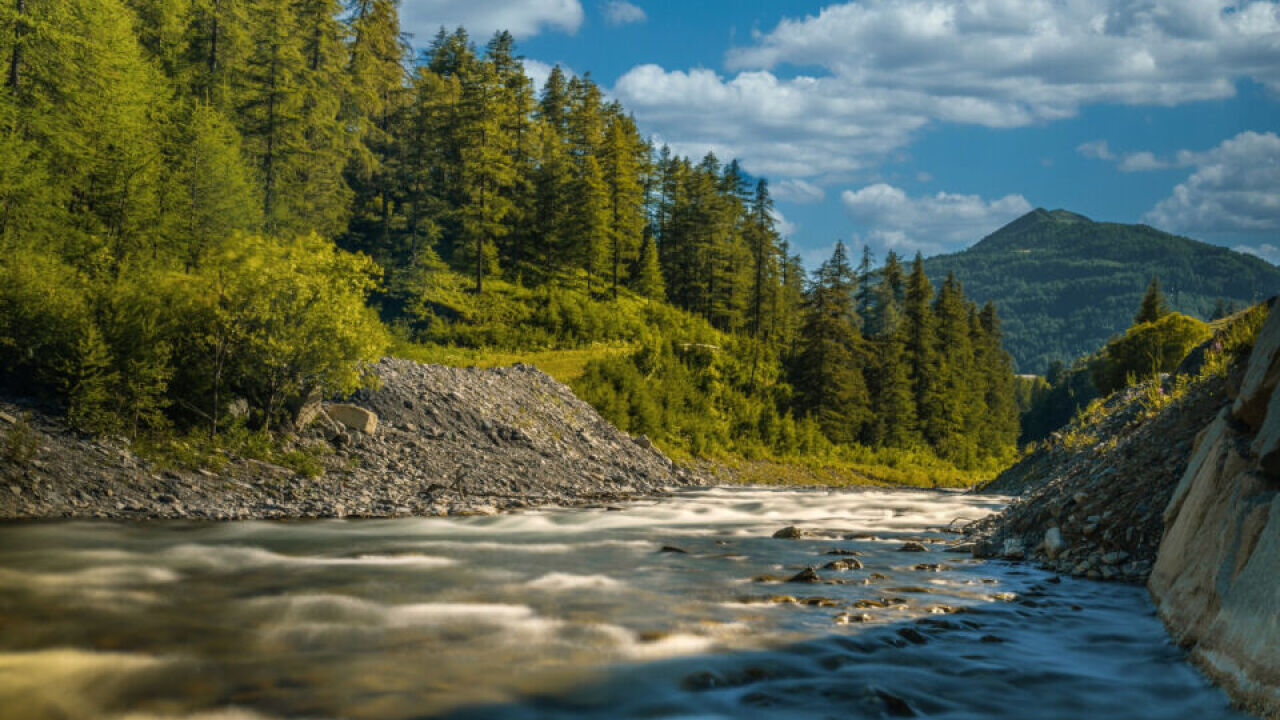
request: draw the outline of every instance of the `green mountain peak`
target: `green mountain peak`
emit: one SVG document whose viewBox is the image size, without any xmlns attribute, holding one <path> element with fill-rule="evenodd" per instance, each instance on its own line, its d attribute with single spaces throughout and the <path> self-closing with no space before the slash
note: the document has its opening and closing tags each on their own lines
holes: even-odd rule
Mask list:
<svg viewBox="0 0 1280 720">
<path fill-rule="evenodd" d="M 1260 258 L 1161 231 L 1150 226 L 1099 222 L 1068 210 L 1036 208 L 961 252 L 928 258 L 925 270 L 936 283 L 953 271 L 974 301 L 994 301 L 1004 322 L 1005 342 L 1021 372 L 1042 372 L 1053 359 L 1068 362 L 1101 346 L 1108 338 L 1128 327 L 1151 276 L 1158 276 L 1173 310 L 1208 320 L 1218 303 L 1244 305 L 1280 292 L 1280 269 Z"/>
</svg>

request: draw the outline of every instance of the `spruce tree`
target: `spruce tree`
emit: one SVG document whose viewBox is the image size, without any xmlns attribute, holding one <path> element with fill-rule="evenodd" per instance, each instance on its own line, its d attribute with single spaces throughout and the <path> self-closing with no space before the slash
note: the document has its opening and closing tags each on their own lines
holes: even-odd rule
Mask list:
<svg viewBox="0 0 1280 720">
<path fill-rule="evenodd" d="M 832 257 L 819 268 L 807 298 L 804 323 L 799 334 L 799 349 L 793 364 L 792 376 L 796 394 L 796 405 L 801 415 L 814 418 L 828 439 L 838 443 L 856 442 L 872 418 L 870 400 L 863 372 L 865 350 L 857 330 L 853 293 L 854 278 L 843 243 L 837 243 Z"/>
<path fill-rule="evenodd" d="M 1148 286 L 1134 320 L 1134 325 L 1138 324 L 1156 321 L 1169 312 L 1166 302 L 1160 287 L 1158 277 L 1153 276 Z"/>
</svg>

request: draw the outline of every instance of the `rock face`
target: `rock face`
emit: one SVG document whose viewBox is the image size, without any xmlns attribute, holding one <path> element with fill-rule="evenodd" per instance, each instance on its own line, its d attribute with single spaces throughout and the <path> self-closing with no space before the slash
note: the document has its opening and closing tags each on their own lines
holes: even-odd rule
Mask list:
<svg viewBox="0 0 1280 720">
<path fill-rule="evenodd" d="M 1280 718 L 1280 475 L 1277 471 L 1280 435 L 1280 312 L 1273 311 L 1262 329 L 1235 400 L 1198 437 L 1195 452 L 1163 515 L 1166 528 L 1149 586 L 1161 616 L 1175 639 L 1191 650 L 1193 659 L 1248 709 L 1269 718 Z"/>
<path fill-rule="evenodd" d="M 32 450 L 27 458 L 0 451 L 0 519 L 76 517 L 233 519 L 242 518 L 429 515 L 452 513 L 485 513 L 537 505 L 606 502 L 659 493 L 668 488 L 701 482 L 650 445 L 619 431 L 563 385 L 533 367 L 520 365 L 492 370 L 451 368 L 388 358 L 375 365 L 380 389 L 362 391 L 342 404 L 313 405 L 309 423 L 297 431 L 293 444 L 320 457 L 324 472 L 315 479 L 254 459 L 234 457 L 221 469 L 193 471 L 162 468 L 133 452 L 125 440 L 86 437 L 65 427 L 55 407 L 0 398 L 0 411 L 15 422 L 0 419 L 0 447 L 4 447 L 20 416 Z"/>
</svg>

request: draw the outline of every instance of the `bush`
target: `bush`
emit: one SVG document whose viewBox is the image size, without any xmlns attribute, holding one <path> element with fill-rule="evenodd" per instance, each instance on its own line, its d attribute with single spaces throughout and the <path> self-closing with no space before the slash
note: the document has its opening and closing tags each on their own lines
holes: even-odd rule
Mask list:
<svg viewBox="0 0 1280 720">
<path fill-rule="evenodd" d="M 1109 342 L 1096 362 L 1090 368 L 1093 383 L 1104 396 L 1131 384 L 1130 378 L 1141 380 L 1163 372 L 1172 372 L 1190 350 L 1210 336 L 1211 332 L 1208 324 L 1179 313 L 1169 313 L 1154 321 L 1136 324 L 1122 336 Z"/>
</svg>

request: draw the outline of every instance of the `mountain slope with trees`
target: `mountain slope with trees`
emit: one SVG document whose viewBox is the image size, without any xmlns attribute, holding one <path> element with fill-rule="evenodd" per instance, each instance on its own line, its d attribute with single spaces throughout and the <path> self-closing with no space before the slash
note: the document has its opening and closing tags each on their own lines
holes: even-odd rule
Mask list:
<svg viewBox="0 0 1280 720">
<path fill-rule="evenodd" d="M 236 0 L 29 0 L 0 12 L 0 36 L 8 68 L 0 104 L 0 382 L 62 400 L 72 423 L 88 431 L 145 439 L 184 433 L 216 446 L 229 431 L 265 434 L 288 425 L 307 397 L 348 394 L 370 380 L 366 370 L 389 346 L 427 361 L 462 348 L 491 351 L 609 348 L 585 367 L 576 389 L 619 426 L 689 455 L 861 457 L 880 450 L 968 468 L 992 467 L 1011 455 L 1017 433 L 1011 367 L 994 307 L 971 304 L 953 278 L 935 294 L 918 257 L 908 274 L 894 255 L 878 271 L 868 256 L 855 266 L 842 245 L 812 278 L 778 231 L 768 183 L 709 153 L 697 161 L 653 146 L 621 105 L 608 101 L 592 79 L 555 70 L 535 89 L 507 32 L 496 33 L 481 50 L 462 29 L 441 32 L 417 55 L 404 43 L 395 0 Z"/>
<path fill-rule="evenodd" d="M 1127 328 L 1149 279 L 1158 276 L 1171 310 L 1208 321 L 1280 292 L 1280 269 L 1257 257 L 1163 232 L 1147 226 L 1096 222 L 1068 211 L 1036 209 L 1002 228 L 962 252 L 928 258 L 924 267 L 935 282 L 953 272 L 964 284 L 966 292 L 979 302 L 996 302 L 1005 321 L 1006 346 L 1014 357 L 1019 372 L 1043 374 L 1054 360 L 1067 363 L 1102 346 L 1111 336 Z"/>
</svg>

